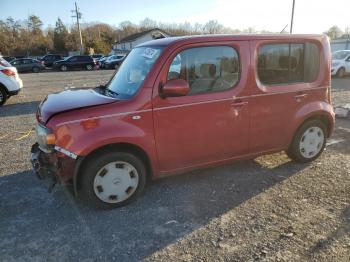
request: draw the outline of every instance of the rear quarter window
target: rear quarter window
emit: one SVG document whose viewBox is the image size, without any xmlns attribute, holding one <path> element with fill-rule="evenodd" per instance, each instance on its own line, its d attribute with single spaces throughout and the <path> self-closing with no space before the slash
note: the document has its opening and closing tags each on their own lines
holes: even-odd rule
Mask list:
<svg viewBox="0 0 350 262">
<path fill-rule="evenodd" d="M 304 43 L 292 43 L 270 44 L 266 44 L 260 47 L 258 51 L 258 59 L 257 63 L 259 80 L 266 85 L 288 84 L 301 82 L 310 83 L 315 81 L 318 75 L 320 66 L 320 56 L 319 48 L 313 43 L 306 42 Z"/>
</svg>

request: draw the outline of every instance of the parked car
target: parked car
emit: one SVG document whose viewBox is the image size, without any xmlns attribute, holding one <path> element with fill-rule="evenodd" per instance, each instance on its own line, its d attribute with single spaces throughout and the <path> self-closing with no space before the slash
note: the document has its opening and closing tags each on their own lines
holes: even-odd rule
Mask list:
<svg viewBox="0 0 350 262">
<path fill-rule="evenodd" d="M 112 55 L 107 55 L 102 57 L 101 57 L 98 62 L 99 67 L 102 68 L 103 64 L 106 59 L 109 59 L 107 58 L 111 56 Z"/>
<path fill-rule="evenodd" d="M 42 62 L 39 61 L 39 60 L 28 58 L 22 58 L 20 59 L 16 59 L 11 61 L 11 65 L 17 68 L 18 72 L 27 72 L 32 71 L 30 72 L 38 73 L 44 69 L 45 69 L 45 67 Z"/>
<path fill-rule="evenodd" d="M 105 57 L 107 58 L 99 61 L 100 68 L 107 69 L 106 64 L 108 64 L 108 68 L 112 67 L 110 66 L 112 62 L 112 61 L 116 61 L 120 62 L 118 61 L 122 59 L 126 56 L 122 55 L 111 55 L 107 57 Z M 114 65 L 112 68 L 114 69 Z"/>
<path fill-rule="evenodd" d="M 96 65 L 96 63 L 92 57 L 87 55 L 77 55 L 75 56 L 71 56 L 63 60 L 61 60 L 54 62 L 53 67 L 58 70 L 65 71 L 73 69 L 80 69 L 93 70 Z"/>
<path fill-rule="evenodd" d="M 10 62 L 15 59 L 17 58 L 10 56 L 3 56 L 3 60 L 4 59 L 8 62 Z"/>
<path fill-rule="evenodd" d="M 18 94 L 23 86 L 22 80 L 20 78 L 17 72 L 17 69 L 0 56 L 0 106 L 2 106 L 7 100 L 10 97 Z"/>
<path fill-rule="evenodd" d="M 331 72 L 332 76 L 343 77 L 347 74 L 349 74 L 350 72 L 350 50 L 339 50 L 341 51 L 337 51 L 332 54 L 332 63 Z"/>
<path fill-rule="evenodd" d="M 95 54 L 90 56 L 92 56 L 92 57 L 95 61 L 96 62 L 100 61 L 98 60 L 100 59 L 104 56 L 101 54 Z"/>
<path fill-rule="evenodd" d="M 104 68 L 107 69 L 117 69 L 121 64 L 124 60 L 125 58 L 126 57 L 122 55 L 118 55 L 116 56 L 112 56 L 106 60 L 104 62 Z"/>
<path fill-rule="evenodd" d="M 52 67 L 54 62 L 64 59 L 63 58 L 61 55 L 55 54 L 48 54 L 46 55 L 39 59 L 39 60 L 43 62 L 43 64 L 47 67 Z"/>
<path fill-rule="evenodd" d="M 36 130 L 38 142 L 32 146 L 31 162 L 38 177 L 50 177 L 55 181 L 74 184 L 75 194 L 82 194 L 89 203 L 104 207 L 115 207 L 124 205 L 135 199 L 144 190 L 147 180 L 254 157 L 284 150 L 295 161 L 304 163 L 312 161 L 319 157 L 325 147 L 326 139 L 331 135 L 334 124 L 334 114 L 330 97 L 330 62 L 331 56 L 328 37 L 321 35 L 280 35 L 197 36 L 165 38 L 143 43 L 132 50 L 108 84 L 94 89 L 74 89 L 48 95 L 38 108 Z"/>
</svg>

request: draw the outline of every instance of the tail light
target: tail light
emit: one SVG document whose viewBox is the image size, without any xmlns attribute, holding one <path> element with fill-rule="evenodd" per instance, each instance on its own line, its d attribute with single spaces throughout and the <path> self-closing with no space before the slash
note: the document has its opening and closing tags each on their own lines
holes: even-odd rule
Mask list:
<svg viewBox="0 0 350 262">
<path fill-rule="evenodd" d="M 1 72 L 8 76 L 16 76 L 16 73 L 14 71 L 7 69 L 2 69 L 1 71 L 0 69 Z"/>
</svg>

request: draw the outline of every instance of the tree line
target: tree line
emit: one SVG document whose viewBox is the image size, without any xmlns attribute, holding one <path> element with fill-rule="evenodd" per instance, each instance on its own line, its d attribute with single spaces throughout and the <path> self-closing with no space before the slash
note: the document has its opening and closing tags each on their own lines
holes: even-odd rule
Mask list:
<svg viewBox="0 0 350 262">
<path fill-rule="evenodd" d="M 19 56 L 37 56 L 49 53 L 57 53 L 67 55 L 69 51 L 74 51 L 79 50 L 79 34 L 76 25 L 65 25 L 59 17 L 53 27 L 44 27 L 43 23 L 39 17 L 35 15 L 30 15 L 26 20 L 14 20 L 11 16 L 4 20 L 0 20 L 0 54 L 4 55 Z M 187 22 L 181 23 L 161 23 L 145 17 L 139 24 L 135 24 L 129 21 L 123 21 L 117 27 L 102 23 L 86 23 L 81 25 L 83 42 L 86 52 L 92 48 L 95 53 L 109 54 L 114 43 L 129 35 L 154 28 L 158 28 L 174 36 L 184 35 L 205 34 L 213 34 L 260 33 L 274 33 L 267 31 L 257 31 L 253 28 L 248 28 L 243 30 L 233 29 L 222 25 L 216 20 L 211 20 L 204 24 L 198 23 L 191 24 Z M 336 26 L 332 26 L 329 30 L 325 32 L 331 39 L 340 38 L 349 38 L 349 28 L 346 28 L 344 32 Z"/>
</svg>

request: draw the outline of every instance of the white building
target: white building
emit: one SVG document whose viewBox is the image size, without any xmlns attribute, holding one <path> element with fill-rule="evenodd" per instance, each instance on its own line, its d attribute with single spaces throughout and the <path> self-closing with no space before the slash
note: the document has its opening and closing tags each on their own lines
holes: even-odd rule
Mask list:
<svg viewBox="0 0 350 262">
<path fill-rule="evenodd" d="M 339 39 L 335 40 L 332 40 L 331 43 L 331 51 L 334 52 L 340 50 L 350 50 L 350 39 Z"/>
<path fill-rule="evenodd" d="M 123 54 L 128 53 L 131 49 L 140 44 L 151 40 L 169 37 L 170 35 L 163 31 L 157 28 L 153 29 L 134 34 L 128 36 L 124 38 L 119 41 L 115 42 L 112 49 L 111 54 Z"/>
</svg>

